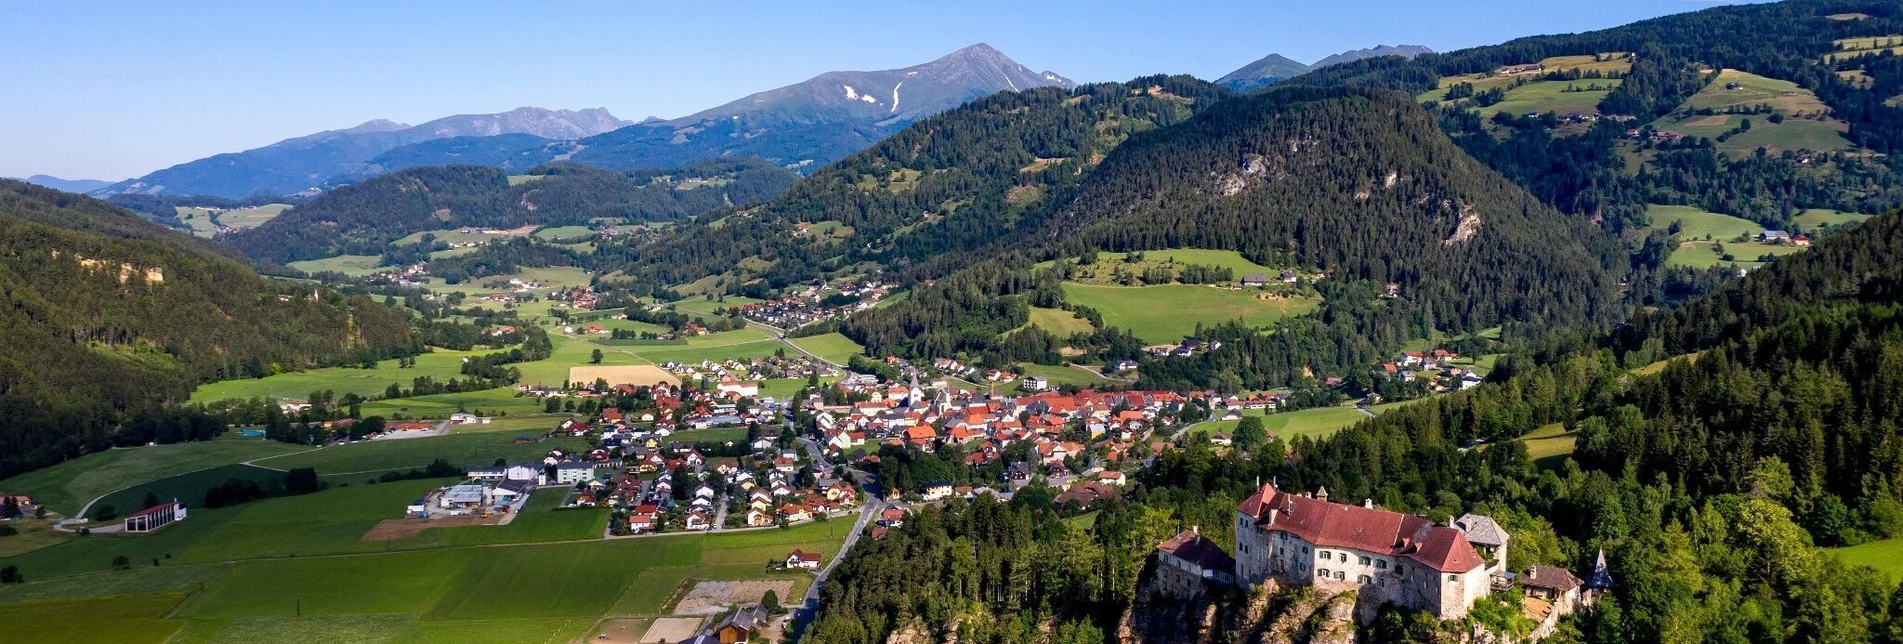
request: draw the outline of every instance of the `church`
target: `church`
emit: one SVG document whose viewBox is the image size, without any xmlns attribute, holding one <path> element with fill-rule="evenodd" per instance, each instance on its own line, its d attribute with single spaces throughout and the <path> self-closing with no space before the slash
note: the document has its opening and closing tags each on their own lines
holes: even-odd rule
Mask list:
<svg viewBox="0 0 1903 644">
<path fill-rule="evenodd" d="M 1358 591 L 1362 598 L 1427 612 L 1443 620 L 1464 617 L 1476 601 L 1490 594 L 1492 577 L 1504 572 L 1508 536 L 1491 518 L 1471 514 L 1441 526 L 1420 517 L 1378 509 L 1368 502 L 1360 506 L 1329 502 L 1325 488 L 1314 494 L 1293 494 L 1266 483 L 1239 505 L 1236 516 L 1235 580 L 1241 585 L 1256 586 L 1271 578 L 1285 584 L 1313 585 L 1329 591 Z"/>
</svg>

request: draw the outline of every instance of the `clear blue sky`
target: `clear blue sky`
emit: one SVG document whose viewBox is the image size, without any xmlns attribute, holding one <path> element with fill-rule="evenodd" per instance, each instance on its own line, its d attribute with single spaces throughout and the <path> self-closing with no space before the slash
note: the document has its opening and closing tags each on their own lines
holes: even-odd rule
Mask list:
<svg viewBox="0 0 1903 644">
<path fill-rule="evenodd" d="M 555 108 L 605 107 L 624 119 L 679 116 L 834 69 L 885 69 L 920 63 L 974 42 L 987 42 L 1032 69 L 1054 71 L 1080 81 L 1122 80 L 1152 72 L 1188 73 L 1211 79 L 1273 51 L 1307 63 L 1338 51 L 1381 44 L 1424 44 L 1442 52 L 1521 36 L 1593 29 L 1715 5 L 1707 0 L 1607 0 L 1589 3 L 1536 0 L 1367 0 L 1332 2 L 1275 0 L 1193 3 L 1150 0 L 879 2 L 490 2 L 485 0 L 372 2 L 104 2 L 93 0 L 0 0 L 0 175 L 120 179 L 193 159 L 379 118 L 414 124 L 450 114 L 496 112 L 527 105 Z"/>
</svg>

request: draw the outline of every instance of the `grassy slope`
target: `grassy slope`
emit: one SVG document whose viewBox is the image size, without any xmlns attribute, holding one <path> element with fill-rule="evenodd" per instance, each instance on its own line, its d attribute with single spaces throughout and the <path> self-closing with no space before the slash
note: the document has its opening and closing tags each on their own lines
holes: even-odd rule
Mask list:
<svg viewBox="0 0 1903 644">
<path fill-rule="evenodd" d="M 1243 291 L 1203 286 L 1178 284 L 1140 287 L 1117 287 L 1064 283 L 1063 289 L 1070 304 L 1089 306 L 1101 312 L 1107 325 L 1128 330 L 1147 343 L 1157 344 L 1177 342 L 1192 333 L 1198 323 L 1210 325 L 1239 318 L 1252 325 L 1266 325 L 1287 316 L 1304 314 L 1314 309 L 1319 302 L 1311 298 L 1291 298 L 1279 300 L 1258 300 L 1256 291 Z"/>
<path fill-rule="evenodd" d="M 303 447 L 261 440 L 231 438 L 202 442 L 107 450 L 0 481 L 0 492 L 30 495 L 45 504 L 50 510 L 64 514 L 76 513 L 87 501 L 117 489 L 208 468 L 307 449 Z"/>
<path fill-rule="evenodd" d="M 1264 416 L 1265 427 L 1276 437 L 1286 440 L 1292 440 L 1300 436 L 1306 436 L 1312 439 L 1325 438 L 1368 417 L 1351 407 L 1322 407 L 1282 413 L 1266 414 L 1261 410 L 1244 411 L 1245 415 Z M 1204 423 L 1197 426 L 1195 431 L 1199 433 L 1232 432 L 1240 421 L 1230 420 Z M 1373 410 L 1378 413 L 1382 409 L 1378 407 Z"/>
<path fill-rule="evenodd" d="M 1800 252 L 1802 248 L 1789 245 L 1769 245 L 1752 241 L 1740 243 L 1730 241 L 1740 235 L 1753 237 L 1764 228 L 1753 221 L 1712 212 L 1689 206 L 1670 206 L 1655 205 L 1647 207 L 1651 220 L 1648 229 L 1667 230 L 1674 221 L 1683 222 L 1679 237 L 1681 243 L 1668 260 L 1668 265 L 1707 268 L 1723 264 L 1748 267 L 1760 265 L 1755 259 L 1766 254 L 1780 256 Z M 1714 251 L 1713 243 L 1721 243 L 1725 251 L 1737 258 L 1732 262 L 1723 261 L 1722 254 Z"/>
<path fill-rule="evenodd" d="M 161 539 L 168 533 L 192 537 L 191 552 L 246 561 L 185 566 L 179 557 L 160 566 L 47 580 L 53 576 L 104 567 L 55 569 L 17 558 L 33 583 L 0 589 L 0 619 L 14 624 L 27 619 L 26 641 L 162 642 L 183 628 L 185 642 L 311 641 L 426 642 L 562 642 L 581 636 L 603 615 L 658 615 L 691 580 L 790 579 L 796 596 L 803 591 L 811 575 L 767 572 L 765 564 L 796 547 L 834 558 L 850 522 L 840 520 L 781 530 L 709 535 L 695 534 L 613 541 L 507 545 L 502 549 L 435 548 L 358 556 L 255 559 L 257 552 L 232 548 L 226 531 L 261 533 L 269 529 L 293 540 L 311 542 L 301 531 L 330 535 L 334 546 L 346 544 L 340 525 L 354 529 L 415 490 L 391 483 L 382 489 L 358 488 L 255 503 L 234 517 L 229 510 L 209 513 L 196 531 L 179 530 L 200 521 L 199 515 L 149 538 L 91 538 L 94 543 L 124 544 Z M 544 508 L 539 496 L 515 523 L 568 513 Z M 512 526 L 453 528 L 426 532 L 505 533 Z M 586 527 L 598 536 L 600 523 Z M 565 537 L 544 532 L 535 538 Z M 407 487 L 434 485 L 420 480 Z"/>
<path fill-rule="evenodd" d="M 846 364 L 853 355 L 862 355 L 864 351 L 863 347 L 840 333 L 829 333 L 822 335 L 791 339 L 794 343 L 808 351 L 825 359 L 840 364 Z"/>
</svg>

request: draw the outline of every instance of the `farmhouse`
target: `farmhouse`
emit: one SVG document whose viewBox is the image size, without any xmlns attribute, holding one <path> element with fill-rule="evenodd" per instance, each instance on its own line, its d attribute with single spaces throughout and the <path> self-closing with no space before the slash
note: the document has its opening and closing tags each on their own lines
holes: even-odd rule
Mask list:
<svg viewBox="0 0 1903 644">
<path fill-rule="evenodd" d="M 1290 494 L 1266 483 L 1240 505 L 1236 513 L 1237 580 L 1250 587 L 1272 578 L 1291 584 L 1312 585 L 1331 591 L 1359 591 L 1361 597 L 1429 613 L 1443 620 L 1464 617 L 1475 601 L 1490 594 L 1489 565 L 1458 526 L 1438 526 L 1422 518 L 1374 508 L 1371 503 L 1355 506 L 1328 502 L 1325 489 L 1313 495 Z M 1504 561 L 1506 535 L 1501 532 L 1495 556 Z"/>
<path fill-rule="evenodd" d="M 129 533 L 141 533 L 153 531 L 175 522 L 186 518 L 187 510 L 183 503 L 176 499 L 163 503 L 124 517 L 123 530 Z"/>
<path fill-rule="evenodd" d="M 792 569 L 800 569 L 815 570 L 819 568 L 822 557 L 820 553 L 808 552 L 796 549 L 785 558 L 785 567 Z"/>
</svg>

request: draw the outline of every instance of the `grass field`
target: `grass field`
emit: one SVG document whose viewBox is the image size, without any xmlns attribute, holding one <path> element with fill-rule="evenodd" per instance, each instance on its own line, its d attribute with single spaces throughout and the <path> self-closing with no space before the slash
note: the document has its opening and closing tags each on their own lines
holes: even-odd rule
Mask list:
<svg viewBox="0 0 1903 644">
<path fill-rule="evenodd" d="M 1700 240 L 1727 241 L 1740 235 L 1753 236 L 1765 229 L 1751 220 L 1711 212 L 1692 206 L 1649 205 L 1647 210 L 1649 219 L 1648 229 L 1667 230 L 1675 221 L 1681 224 L 1680 238 L 1687 241 Z"/>
<path fill-rule="evenodd" d="M 257 465 L 280 469 L 313 467 L 321 474 L 332 475 L 350 472 L 376 472 L 424 467 L 438 457 L 458 466 L 488 465 L 498 458 L 516 461 L 540 457 L 552 448 L 576 449 L 586 445 L 583 439 L 557 438 L 537 443 L 514 443 L 515 432 L 482 432 L 477 433 L 454 433 L 441 437 L 377 440 L 337 446 L 258 461 Z"/>
<path fill-rule="evenodd" d="M 44 643 L 74 643 L 89 642 L 133 644 L 166 642 L 183 627 L 181 623 L 161 619 L 183 597 L 177 594 L 146 595 L 0 605 L 0 624 L 5 624 L 6 641 Z"/>
<path fill-rule="evenodd" d="M 1225 289 L 1216 287 L 1180 284 L 1137 287 L 1098 286 L 1065 282 L 1062 287 L 1070 304 L 1088 306 L 1102 312 L 1106 325 L 1127 330 L 1146 343 L 1157 344 L 1178 342 L 1193 333 L 1198 322 L 1206 326 L 1238 319 L 1249 325 L 1263 326 L 1285 317 L 1306 314 L 1318 306 L 1318 299 L 1303 297 L 1261 300 L 1259 291 Z"/>
<path fill-rule="evenodd" d="M 534 232 L 535 237 L 546 240 L 569 240 L 589 237 L 594 234 L 594 230 L 586 226 L 563 226 L 543 228 Z"/>
<path fill-rule="evenodd" d="M 1067 338 L 1077 333 L 1089 333 L 1094 330 L 1088 321 L 1077 317 L 1072 312 L 1060 309 L 1051 309 L 1031 307 L 1028 326 L 1035 326 L 1059 338 Z"/>
<path fill-rule="evenodd" d="M 184 502 L 190 508 L 202 507 L 206 492 L 212 488 L 233 479 L 257 482 L 267 489 L 281 485 L 285 472 L 239 464 L 231 464 L 155 480 L 135 485 L 106 495 L 99 500 L 95 510 L 110 505 L 120 517 L 146 508 L 144 501 L 149 493 L 162 501 L 177 499 Z"/>
<path fill-rule="evenodd" d="M 1841 60 L 1879 54 L 1880 52 L 1887 51 L 1897 54 L 1903 54 L 1903 36 L 1890 35 L 1884 36 L 1838 39 L 1833 41 L 1835 52 L 1824 56 L 1823 61 L 1828 64 Z"/>
<path fill-rule="evenodd" d="M 704 360 L 721 361 L 732 359 L 763 358 L 771 356 L 784 347 L 778 340 L 770 339 L 764 332 L 751 328 L 690 338 L 685 346 L 673 345 L 617 347 L 658 365 L 666 362 L 697 363 Z"/>
<path fill-rule="evenodd" d="M 1793 219 L 1803 229 L 1809 231 L 1822 230 L 1830 227 L 1855 225 L 1869 219 L 1871 215 L 1844 212 L 1827 209 L 1806 209 Z"/>
<path fill-rule="evenodd" d="M 259 206 L 227 210 L 217 216 L 218 223 L 224 226 L 236 228 L 252 228 L 263 224 L 275 218 L 292 207 L 288 204 L 266 204 Z"/>
<path fill-rule="evenodd" d="M 121 488 L 178 475 L 197 470 L 298 451 L 304 447 L 254 439 L 226 438 L 218 440 L 134 448 L 115 449 L 94 453 L 53 466 L 0 481 L 0 492 L 29 495 L 45 504 L 53 513 L 70 514 L 92 499 Z"/>
<path fill-rule="evenodd" d="M 1884 573 L 1893 581 L 1903 576 L 1903 538 L 1894 538 L 1866 543 L 1851 547 L 1827 549 L 1826 552 L 1837 557 L 1846 564 L 1870 566 Z"/>
<path fill-rule="evenodd" d="M 1666 230 L 1675 222 L 1681 222 L 1682 228 L 1678 238 L 1681 243 L 1667 261 L 1668 265 L 1696 268 L 1709 268 L 1722 265 L 1748 267 L 1759 266 L 1758 258 L 1765 255 L 1780 256 L 1801 252 L 1804 248 L 1791 245 L 1770 245 L 1754 241 L 1738 242 L 1731 241 L 1740 235 L 1754 238 L 1764 228 L 1755 222 L 1687 206 L 1668 206 L 1655 205 L 1647 207 L 1651 219 L 1647 229 Z M 1733 254 L 1734 260 L 1729 262 L 1722 259 L 1725 253 Z M 1724 253 L 1716 252 L 1714 243 L 1723 247 Z"/>
<path fill-rule="evenodd" d="M 1517 115 L 1548 112 L 1564 115 L 1573 113 L 1588 114 L 1597 114 L 1597 105 L 1621 83 L 1620 79 L 1582 79 L 1575 81 L 1537 81 L 1507 90 L 1504 101 L 1478 109 L 1482 116 L 1489 117 L 1502 112 Z"/>
<path fill-rule="evenodd" d="M 658 616 L 689 580 L 788 579 L 794 581 L 793 598 L 804 592 L 810 574 L 769 572 L 766 563 L 797 547 L 832 559 L 852 522 L 840 520 L 782 530 L 676 535 L 612 541 L 513 544 L 486 548 L 457 548 L 478 542 L 459 538 L 404 552 L 370 552 L 337 526 L 363 527 L 434 481 L 411 481 L 256 502 L 232 517 L 230 509 L 206 513 L 223 519 L 205 523 L 191 554 L 154 568 L 140 563 L 131 571 L 94 573 L 55 579 L 54 569 L 21 564 L 31 583 L 0 588 L 0 620 L 8 624 L 7 637 L 36 642 L 247 642 L 386 642 L 395 643 L 570 642 L 587 633 L 598 618 L 611 615 Z M 501 534 L 533 520 L 572 513 L 549 507 L 539 493 L 512 525 L 435 529 L 423 533 Z M 322 545 L 327 537 L 331 546 L 354 545 L 362 555 L 284 557 L 299 548 L 260 549 L 268 544 Z M 197 512 L 191 519 L 146 538 L 90 538 L 94 543 L 146 541 L 201 520 Z M 539 531 L 532 538 L 564 541 L 573 534 Z M 602 523 L 592 521 L 584 526 L 598 536 Z M 236 562 L 182 565 L 200 559 Z"/>
<path fill-rule="evenodd" d="M 1019 363 L 1026 376 L 1040 376 L 1046 378 L 1053 387 L 1066 384 L 1084 388 L 1102 386 L 1115 381 L 1098 377 L 1072 366 L 1057 366 L 1026 363 Z"/>
<path fill-rule="evenodd" d="M 208 402 L 225 399 L 264 396 L 279 398 L 304 399 L 313 391 L 331 390 L 338 396 L 353 392 L 363 396 L 382 395 L 389 384 L 397 383 L 408 389 L 416 377 L 430 376 L 440 383 L 459 376 L 463 358 L 494 353 L 490 350 L 454 351 L 440 349 L 416 356 L 414 368 L 399 368 L 397 360 L 386 360 L 378 363 L 375 369 L 333 367 L 284 373 L 257 379 L 228 380 L 204 385 L 193 392 L 192 402 Z"/>
<path fill-rule="evenodd" d="M 852 356 L 863 354 L 865 348 L 842 334 L 836 332 L 821 335 L 798 338 L 790 338 L 792 342 L 805 350 L 826 360 L 842 365 L 847 363 Z"/>
<path fill-rule="evenodd" d="M 1265 414 L 1265 410 L 1247 410 L 1244 415 L 1263 416 L 1265 426 L 1273 436 L 1289 442 L 1302 435 L 1316 440 L 1326 437 L 1369 417 L 1351 407 L 1323 407 L 1281 413 Z M 1198 433 L 1232 432 L 1240 421 L 1228 420 L 1199 424 L 1194 430 Z M 1377 407 L 1372 410 L 1378 413 L 1384 409 Z"/>
<path fill-rule="evenodd" d="M 24 518 L 6 523 L 18 531 L 16 535 L 0 537 L 0 558 L 12 557 L 60 543 L 75 536 L 71 533 L 53 530 L 54 520 L 37 520 L 30 518 Z"/>
<path fill-rule="evenodd" d="M 515 387 L 502 387 L 494 389 L 371 401 L 363 404 L 361 410 L 364 415 L 381 415 L 387 418 L 397 417 L 439 419 L 460 411 L 467 411 L 491 417 L 499 413 L 516 414 L 530 414 L 542 412 L 545 408 L 542 399 L 518 396 Z"/>
<path fill-rule="evenodd" d="M 1114 274 L 1116 269 L 1121 268 L 1139 275 L 1146 269 L 1156 267 L 1171 267 L 1180 271 L 1181 266 L 1189 264 L 1229 268 L 1237 280 L 1251 274 L 1276 275 L 1280 270 L 1249 261 L 1236 251 L 1184 248 L 1140 251 L 1142 259 L 1136 262 L 1128 261 L 1130 253 L 1114 252 L 1098 253 L 1096 262 L 1089 266 L 1078 266 L 1072 280 L 1079 283 L 1102 285 L 1119 285 Z M 1036 264 L 1038 270 L 1054 266 L 1054 260 Z"/>
<path fill-rule="evenodd" d="M 154 533 L 136 536 L 99 534 L 71 539 L 54 546 L 38 549 L 16 557 L 0 559 L 0 565 L 17 565 L 28 581 L 44 581 L 69 576 L 110 570 L 114 557 L 125 556 L 139 572 L 149 567 L 153 559 L 159 560 L 164 568 L 178 562 L 177 557 L 215 531 L 240 510 L 235 508 L 209 509 L 193 508 L 188 519 L 176 523 Z M 87 586 L 109 587 L 114 585 L 92 581 Z M 101 573 L 115 576 L 121 573 Z"/>
<path fill-rule="evenodd" d="M 1843 122 L 1827 116 L 1828 108 L 1811 92 L 1791 82 L 1725 68 L 1719 73 L 1717 79 L 1687 100 L 1677 111 L 1654 122 L 1653 128 L 1680 132 L 1688 136 L 1714 138 L 1738 127 L 1748 118 L 1752 127 L 1718 144 L 1719 149 L 1735 156 L 1749 154 L 1762 147 L 1775 152 L 1785 150 L 1809 150 L 1824 151 L 1849 149 L 1853 145 L 1842 135 L 1848 128 Z M 1722 111 L 1732 108 L 1756 107 L 1765 105 L 1787 118 L 1781 123 L 1773 123 L 1763 114 L 1717 114 L 1706 116 L 1694 114 L 1694 110 Z"/>
<path fill-rule="evenodd" d="M 211 210 L 202 208 L 183 206 L 175 206 L 175 217 L 190 228 L 192 234 L 197 237 L 210 238 L 216 234 L 218 225 Z"/>
<path fill-rule="evenodd" d="M 404 246 L 420 243 L 425 235 L 431 236 L 434 240 L 451 244 L 468 243 L 484 244 L 491 240 L 511 238 L 528 234 L 533 231 L 533 226 L 500 231 L 494 234 L 485 233 L 473 228 L 466 232 L 461 229 L 430 230 L 413 233 L 392 242 L 393 245 Z"/>
<path fill-rule="evenodd" d="M 1417 97 L 1420 101 L 1446 103 L 1447 90 L 1457 84 L 1470 84 L 1477 93 L 1499 88 L 1506 89 L 1505 100 L 1490 106 L 1475 106 L 1469 99 L 1461 101 L 1488 116 L 1501 112 L 1516 114 L 1553 112 L 1564 115 L 1569 113 L 1596 114 L 1598 103 L 1622 82 L 1618 79 L 1598 78 L 1583 78 L 1573 81 L 1552 81 L 1532 80 L 1517 87 L 1513 86 L 1519 81 L 1537 78 L 1537 75 L 1499 75 L 1490 72 L 1443 77 L 1436 88 Z M 1628 72 L 1632 66 L 1629 55 L 1615 54 L 1606 60 L 1594 60 L 1600 56 L 1585 54 L 1550 57 L 1538 62 L 1544 71 L 1578 70 L 1584 73 L 1596 71 L 1603 74 Z M 1566 91 L 1569 86 L 1578 91 Z M 1587 89 L 1596 85 L 1598 89 Z"/>
<path fill-rule="evenodd" d="M 367 255 L 342 255 L 323 259 L 292 262 L 287 265 L 291 268 L 308 273 L 325 272 L 336 272 L 355 277 L 363 277 L 375 273 L 381 262 L 381 256 Z"/>
<path fill-rule="evenodd" d="M 395 554 L 384 556 L 250 561 L 237 564 L 178 610 L 179 618 L 222 618 L 341 614 L 398 614 L 423 612 L 437 596 L 448 590 L 457 570 L 467 566 L 474 555 L 469 549 Z M 377 592 L 362 592 L 366 588 L 375 588 Z"/>
<path fill-rule="evenodd" d="M 1548 464 L 1556 464 L 1574 453 L 1577 440 L 1577 432 L 1567 431 L 1563 425 L 1556 423 L 1541 427 L 1527 434 L 1520 439 L 1527 447 L 1529 458 L 1537 463 Z"/>
</svg>

